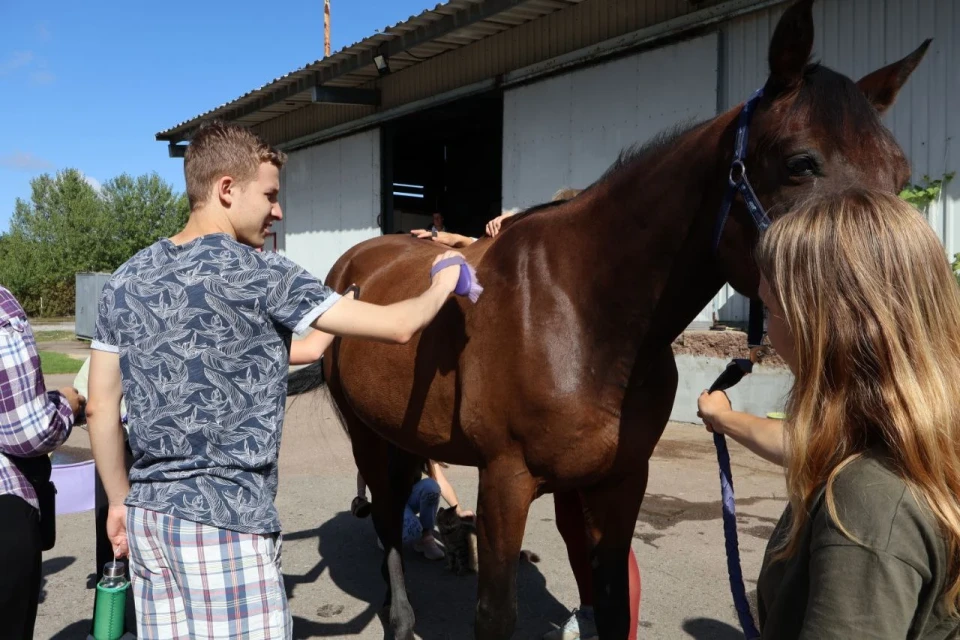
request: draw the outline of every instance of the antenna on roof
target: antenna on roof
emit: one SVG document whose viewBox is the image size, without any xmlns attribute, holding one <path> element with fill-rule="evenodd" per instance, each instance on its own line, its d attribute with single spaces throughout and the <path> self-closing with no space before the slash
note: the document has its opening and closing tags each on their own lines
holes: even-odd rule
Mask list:
<svg viewBox="0 0 960 640">
<path fill-rule="evenodd" d="M 331 0 L 324 0 L 324 57 L 329 57 L 331 54 L 331 34 L 330 30 L 331 14 L 331 8 L 330 6 Z"/>
</svg>

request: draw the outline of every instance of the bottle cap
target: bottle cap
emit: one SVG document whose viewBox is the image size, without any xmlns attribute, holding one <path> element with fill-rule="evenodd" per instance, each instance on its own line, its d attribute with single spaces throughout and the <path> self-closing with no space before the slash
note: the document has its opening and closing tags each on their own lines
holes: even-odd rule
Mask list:
<svg viewBox="0 0 960 640">
<path fill-rule="evenodd" d="M 111 561 L 104 564 L 103 577 L 108 578 L 123 578 L 125 573 L 125 563 L 121 561 Z"/>
</svg>

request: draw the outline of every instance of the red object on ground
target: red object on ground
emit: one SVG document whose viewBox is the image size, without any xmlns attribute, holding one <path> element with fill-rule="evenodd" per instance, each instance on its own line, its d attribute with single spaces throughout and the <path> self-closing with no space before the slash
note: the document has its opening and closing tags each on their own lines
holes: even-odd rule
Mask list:
<svg viewBox="0 0 960 640">
<path fill-rule="evenodd" d="M 554 493 L 555 515 L 556 525 L 567 548 L 568 557 L 578 588 L 581 606 L 593 606 L 592 570 L 590 566 L 588 544 L 585 533 L 586 525 L 579 495 L 576 491 Z M 628 557 L 629 595 L 631 622 L 631 630 L 628 640 L 636 640 L 639 621 L 639 613 L 641 593 L 641 581 L 639 567 L 632 548 Z"/>
</svg>

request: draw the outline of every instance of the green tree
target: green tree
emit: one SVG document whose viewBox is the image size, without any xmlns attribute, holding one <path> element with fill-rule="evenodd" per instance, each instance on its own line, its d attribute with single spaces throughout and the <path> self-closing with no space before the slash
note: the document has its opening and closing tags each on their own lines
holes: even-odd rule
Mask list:
<svg viewBox="0 0 960 640">
<path fill-rule="evenodd" d="M 68 169 L 53 176 L 43 175 L 31 181 L 31 197 L 29 202 L 17 199 L 9 232 L 0 236 L 0 282 L 14 293 L 30 314 L 39 314 L 50 315 L 71 314 L 75 304 L 75 273 L 87 271 L 113 271 L 138 251 L 159 239 L 173 234 L 182 227 L 188 216 L 187 197 L 177 193 L 155 173 L 135 178 L 125 174 L 109 181 L 99 190 L 91 186 L 78 170 Z"/>
<path fill-rule="evenodd" d="M 189 208 L 185 194 L 177 194 L 169 184 L 155 173 L 134 178 L 127 174 L 123 174 L 105 183 L 101 194 L 103 199 L 108 220 L 105 231 L 110 234 L 110 262 L 118 266 L 141 249 L 161 238 L 173 235 L 183 227 L 189 215 Z"/>
</svg>

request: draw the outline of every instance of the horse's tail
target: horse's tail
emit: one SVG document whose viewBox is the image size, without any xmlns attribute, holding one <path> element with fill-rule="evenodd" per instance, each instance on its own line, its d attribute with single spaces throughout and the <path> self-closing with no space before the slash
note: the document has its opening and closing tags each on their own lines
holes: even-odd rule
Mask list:
<svg viewBox="0 0 960 640">
<path fill-rule="evenodd" d="M 319 388 L 325 384 L 325 377 L 323 369 L 323 357 L 306 367 L 288 375 L 288 381 L 287 396 L 296 396 Z"/>
</svg>

